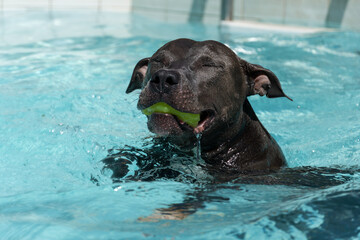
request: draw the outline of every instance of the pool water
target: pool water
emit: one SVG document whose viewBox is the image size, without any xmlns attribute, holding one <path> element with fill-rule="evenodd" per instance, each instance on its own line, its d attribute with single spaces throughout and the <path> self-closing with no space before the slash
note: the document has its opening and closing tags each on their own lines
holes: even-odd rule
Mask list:
<svg viewBox="0 0 360 240">
<path fill-rule="evenodd" d="M 165 24 L 125 14 L 81 12 L 4 12 L 0 18 L 0 210 L 0 239 L 360 239 L 360 34 L 352 32 L 333 32 L 305 35 L 263 34 L 259 32 L 222 32 L 215 26 L 176 24 Z M 190 164 L 192 177 L 200 180 L 193 182 L 162 178 L 151 181 L 137 181 L 113 182 L 111 170 L 104 170 L 102 161 L 112 150 L 128 148 L 148 149 L 153 144 L 146 126 L 146 117 L 136 109 L 138 93 L 124 94 L 133 69 L 139 59 L 149 56 L 166 42 L 180 37 L 186 37 L 198 40 L 213 39 L 225 43 L 240 56 L 250 62 L 260 64 L 276 73 L 286 94 L 295 100 L 250 97 L 250 101 L 259 119 L 280 145 L 287 159 L 289 168 L 271 176 L 283 183 L 270 185 L 256 180 L 227 182 L 219 184 L 211 184 Z M 196 212 L 182 220 L 139 221 L 139 218 L 149 216 L 158 209 L 189 201 L 201 205 Z M 129 166 L 129 175 L 138 169 L 135 163 Z"/>
</svg>

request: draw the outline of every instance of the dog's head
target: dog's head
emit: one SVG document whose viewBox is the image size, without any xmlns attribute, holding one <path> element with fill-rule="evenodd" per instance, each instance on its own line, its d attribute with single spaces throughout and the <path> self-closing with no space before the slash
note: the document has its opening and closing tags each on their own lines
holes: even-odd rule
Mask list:
<svg viewBox="0 0 360 240">
<path fill-rule="evenodd" d="M 287 97 L 283 92 L 278 79 L 273 72 L 258 65 L 251 64 L 238 57 L 231 49 L 216 41 L 205 41 L 199 42 L 188 39 L 177 39 L 166 44 L 162 47 L 151 57 L 140 60 L 136 65 L 126 92 L 129 93 L 136 89 L 141 89 L 138 105 L 139 110 L 143 110 L 157 103 L 162 102 L 181 112 L 200 114 L 200 120 L 196 126 L 190 126 L 172 114 L 166 113 L 154 113 L 148 116 L 148 126 L 149 130 L 161 136 L 167 137 L 171 142 L 184 147 L 193 147 L 196 141 L 196 133 L 202 133 L 203 139 L 209 143 L 219 140 L 224 141 L 228 140 L 218 138 L 231 138 L 231 134 L 239 127 L 243 113 L 243 105 L 247 96 L 257 94 L 269 97 Z"/>
</svg>

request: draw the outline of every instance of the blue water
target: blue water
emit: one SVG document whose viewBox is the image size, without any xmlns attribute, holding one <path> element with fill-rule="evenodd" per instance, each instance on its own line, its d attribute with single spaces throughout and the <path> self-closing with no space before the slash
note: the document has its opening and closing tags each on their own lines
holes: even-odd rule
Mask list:
<svg viewBox="0 0 360 240">
<path fill-rule="evenodd" d="M 0 239 L 360 239 L 360 104 L 360 33 L 335 32 L 306 35 L 263 34 L 258 32 L 222 32 L 215 26 L 163 24 L 125 14 L 81 12 L 4 12 L 0 19 Z M 266 184 L 255 179 L 210 184 L 194 166 L 190 165 L 192 177 L 200 180 L 194 183 L 165 178 L 152 181 L 130 181 L 113 183 L 111 170 L 103 170 L 104 164 L 101 160 L 109 154 L 109 150 L 132 146 L 143 150 L 152 145 L 151 136 L 146 126 L 146 119 L 136 108 L 138 93 L 124 94 L 134 66 L 139 59 L 149 56 L 166 42 L 179 37 L 189 37 L 197 40 L 214 39 L 227 44 L 244 59 L 267 67 L 277 74 L 285 91 L 294 101 L 251 97 L 250 101 L 258 117 L 280 145 L 288 161 L 289 169 L 270 177 L 284 184 Z M 152 215 L 157 209 L 190 200 L 202 204 L 196 212 L 183 220 L 166 220 L 143 222 L 137 219 Z M 138 169 L 135 163 L 130 166 L 129 176 Z"/>
</svg>

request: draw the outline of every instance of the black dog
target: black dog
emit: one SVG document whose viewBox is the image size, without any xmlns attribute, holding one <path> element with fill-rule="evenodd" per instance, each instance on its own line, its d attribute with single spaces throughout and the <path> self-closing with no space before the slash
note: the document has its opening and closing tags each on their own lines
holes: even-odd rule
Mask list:
<svg viewBox="0 0 360 240">
<path fill-rule="evenodd" d="M 247 98 L 251 95 L 257 94 L 271 98 L 278 97 L 288 97 L 284 93 L 277 78 L 273 72 L 258 65 L 251 64 L 240 58 L 230 49 L 221 43 L 214 41 L 205 41 L 199 42 L 188 39 L 177 39 L 166 44 L 162 47 L 151 57 L 140 60 L 136 65 L 126 92 L 129 93 L 136 89 L 141 89 L 138 105 L 139 110 L 143 110 L 159 102 L 164 102 L 181 112 L 194 113 L 200 114 L 200 120 L 196 127 L 192 127 L 180 120 L 176 116 L 166 113 L 154 113 L 148 117 L 148 129 L 153 132 L 183 149 L 190 149 L 195 147 L 197 141 L 196 134 L 201 133 L 201 157 L 212 168 L 235 171 L 242 173 L 261 171 L 275 170 L 286 164 L 284 156 L 280 148 L 257 118 Z"/>
<path fill-rule="evenodd" d="M 240 58 L 226 46 L 216 41 L 207 41 L 199 42 L 188 39 L 178 39 L 165 44 L 151 57 L 140 60 L 136 65 L 126 92 L 129 93 L 136 89 L 141 89 L 138 105 L 139 110 L 143 110 L 159 102 L 164 102 L 181 112 L 200 114 L 200 121 L 192 127 L 171 113 L 154 113 L 148 116 L 148 128 L 161 137 L 154 139 L 150 148 L 145 147 L 140 149 L 127 146 L 119 150 L 111 150 L 109 156 L 103 160 L 105 169 L 112 169 L 114 182 L 129 180 L 155 180 L 161 178 L 173 179 L 186 182 L 195 182 L 205 175 L 205 183 L 221 183 L 232 179 L 237 183 L 275 184 L 296 185 L 315 187 L 324 187 L 341 184 L 345 181 L 332 178 L 329 174 L 340 173 L 335 169 L 319 169 L 305 168 L 277 170 L 286 164 L 284 156 L 280 148 L 257 118 L 247 98 L 248 96 L 256 94 L 269 97 L 287 97 L 282 90 L 278 79 L 273 72 L 258 65 L 251 64 Z M 170 204 L 168 208 L 157 209 L 153 215 L 138 220 L 145 221 L 156 221 L 160 219 L 182 219 L 203 207 L 205 202 L 218 201 L 227 201 L 227 197 L 215 198 L 208 194 L 223 185 L 209 184 L 209 188 L 200 188 L 188 193 L 183 203 Z M 201 159 L 196 158 L 192 150 L 197 144 L 197 136 L 201 133 Z M 137 164 L 136 170 L 129 174 L 129 165 Z M 353 173 L 344 172 L 348 175 Z"/>
</svg>

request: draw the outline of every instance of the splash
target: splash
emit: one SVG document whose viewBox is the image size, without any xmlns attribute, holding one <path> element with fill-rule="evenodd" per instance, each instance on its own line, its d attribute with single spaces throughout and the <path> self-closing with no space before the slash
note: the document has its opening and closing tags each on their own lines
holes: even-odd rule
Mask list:
<svg viewBox="0 0 360 240">
<path fill-rule="evenodd" d="M 201 159 L 201 141 L 202 133 L 200 132 L 196 134 L 197 142 L 197 146 L 196 153 L 197 161 L 199 162 Z"/>
</svg>

